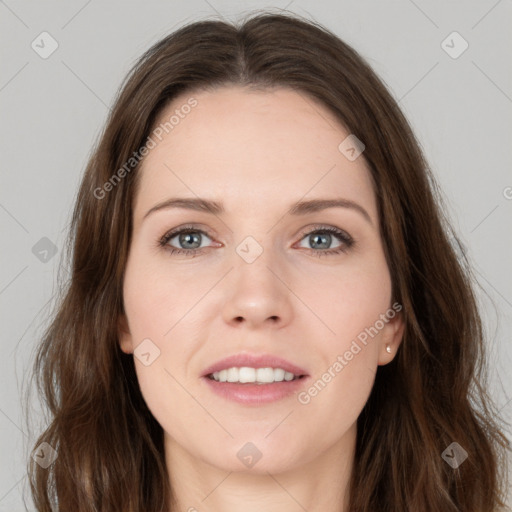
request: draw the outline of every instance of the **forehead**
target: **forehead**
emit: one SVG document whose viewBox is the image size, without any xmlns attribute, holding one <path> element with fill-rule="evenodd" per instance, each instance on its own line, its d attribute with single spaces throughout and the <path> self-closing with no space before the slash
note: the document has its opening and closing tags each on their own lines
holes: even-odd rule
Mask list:
<svg viewBox="0 0 512 512">
<path fill-rule="evenodd" d="M 362 203 L 374 220 L 377 214 L 371 177 L 363 156 L 351 161 L 340 151 L 339 146 L 350 134 L 331 111 L 304 93 L 289 89 L 254 91 L 236 86 L 228 86 L 212 91 L 201 91 L 179 95 L 160 114 L 151 135 L 156 144 L 143 161 L 139 170 L 142 174 L 135 208 L 137 217 L 157 202 L 170 196 L 205 197 L 221 200 L 238 215 L 240 208 L 249 213 L 274 204 L 279 207 L 303 199 L 342 197 Z"/>
</svg>

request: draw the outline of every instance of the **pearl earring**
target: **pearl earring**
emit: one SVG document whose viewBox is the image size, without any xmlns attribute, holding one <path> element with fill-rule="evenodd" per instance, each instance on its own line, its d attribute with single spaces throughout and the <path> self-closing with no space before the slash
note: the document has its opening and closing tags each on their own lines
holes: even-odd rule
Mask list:
<svg viewBox="0 0 512 512">
<path fill-rule="evenodd" d="M 391 349 L 390 345 L 386 345 L 386 351 L 389 353 L 391 353 Z"/>
</svg>

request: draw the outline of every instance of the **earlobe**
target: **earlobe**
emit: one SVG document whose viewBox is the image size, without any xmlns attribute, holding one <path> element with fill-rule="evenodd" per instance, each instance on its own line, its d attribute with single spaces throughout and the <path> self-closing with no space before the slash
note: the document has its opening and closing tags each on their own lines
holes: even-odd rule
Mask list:
<svg viewBox="0 0 512 512">
<path fill-rule="evenodd" d="M 133 353 L 133 347 L 131 334 L 129 329 L 127 320 L 125 314 L 121 314 L 118 320 L 118 339 L 119 345 L 121 349 L 124 353 L 129 354 Z"/>
<path fill-rule="evenodd" d="M 379 351 L 378 365 L 385 365 L 391 362 L 395 357 L 402 340 L 405 327 L 404 319 L 402 314 L 398 312 L 393 319 L 389 320 L 384 329 Z"/>
</svg>

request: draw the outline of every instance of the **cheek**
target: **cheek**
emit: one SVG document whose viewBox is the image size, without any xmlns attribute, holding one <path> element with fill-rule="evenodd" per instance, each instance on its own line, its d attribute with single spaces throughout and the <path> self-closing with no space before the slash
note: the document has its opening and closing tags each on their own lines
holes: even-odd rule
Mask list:
<svg viewBox="0 0 512 512">
<path fill-rule="evenodd" d="M 343 349 L 361 333 L 363 338 L 365 330 L 373 325 L 387 312 L 391 305 L 391 279 L 385 261 L 376 259 L 372 262 L 364 263 L 360 261 L 342 268 L 339 272 L 333 272 L 316 280 L 316 284 L 308 293 L 312 310 L 321 318 L 329 329 L 323 329 L 329 346 L 338 351 Z"/>
<path fill-rule="evenodd" d="M 331 274 L 323 289 L 328 291 L 321 293 L 320 287 L 310 296 L 316 310 L 328 329 L 319 323 L 319 332 L 326 333 L 315 338 L 316 349 L 321 356 L 319 368 L 312 386 L 304 396 L 303 404 L 310 404 L 316 414 L 323 410 L 338 425 L 354 422 L 367 400 L 374 382 L 380 349 L 379 340 L 383 334 L 385 324 L 382 320 L 391 308 L 391 279 L 384 258 L 371 263 L 355 266 L 337 274 Z"/>
<path fill-rule="evenodd" d="M 125 308 L 129 321 L 130 329 L 134 335 L 149 337 L 153 336 L 163 341 L 173 327 L 186 313 L 195 297 L 194 290 L 195 288 L 180 277 L 184 273 L 176 272 L 166 272 L 162 265 L 148 257 L 143 257 L 134 252 L 127 266 L 124 284 L 124 298 Z"/>
<path fill-rule="evenodd" d="M 317 425 L 322 425 L 322 443 L 329 444 L 333 443 L 348 431 L 356 422 L 367 401 L 374 383 L 375 371 L 371 366 L 372 357 L 368 358 L 368 349 L 364 349 L 347 364 L 339 366 L 335 364 L 337 358 L 333 359 L 332 364 L 325 368 L 324 373 L 317 374 L 308 386 L 298 396 L 299 417 L 304 418 L 304 427 L 313 433 L 317 433 Z"/>
<path fill-rule="evenodd" d="M 319 324 L 318 334 L 314 339 L 319 365 L 310 385 L 298 399 L 306 414 L 317 421 L 332 425 L 326 435 L 335 436 L 349 428 L 356 420 L 367 401 L 374 383 L 378 362 L 379 347 L 378 340 L 382 336 L 384 324 L 381 319 L 389 311 L 391 299 L 391 281 L 386 264 L 377 262 L 373 265 L 353 267 L 329 276 L 323 287 L 318 287 L 308 296 L 325 325 Z"/>
<path fill-rule="evenodd" d="M 331 278 L 326 289 L 330 291 L 325 295 L 317 294 L 317 304 L 323 304 L 325 322 L 334 333 L 317 339 L 318 350 L 322 352 L 323 366 L 299 402 L 309 410 L 313 416 L 333 423 L 338 431 L 343 431 L 356 421 L 370 394 L 375 378 L 378 362 L 379 347 L 378 340 L 382 336 L 384 324 L 381 317 L 388 313 L 391 306 L 391 279 L 384 258 L 367 264 L 351 268 L 350 271 L 340 273 L 335 279 Z"/>
</svg>

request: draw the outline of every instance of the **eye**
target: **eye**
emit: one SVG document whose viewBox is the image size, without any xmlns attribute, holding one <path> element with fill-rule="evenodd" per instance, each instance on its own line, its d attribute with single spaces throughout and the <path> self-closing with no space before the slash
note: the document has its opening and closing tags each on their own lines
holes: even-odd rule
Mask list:
<svg viewBox="0 0 512 512">
<path fill-rule="evenodd" d="M 343 231 L 337 228 L 328 226 L 320 226 L 303 234 L 303 239 L 305 239 L 314 247 L 310 251 L 319 256 L 339 254 L 343 252 L 347 252 L 355 243 L 354 239 L 349 235 Z M 333 249 L 325 246 L 331 246 L 333 235 L 341 243 Z"/>
<path fill-rule="evenodd" d="M 171 254 L 182 254 L 193 257 L 203 252 L 201 244 L 203 237 L 209 238 L 206 232 L 192 226 L 186 226 L 167 233 L 159 240 L 159 245 L 166 248 Z M 174 243 L 182 247 L 176 247 L 170 244 L 175 239 L 177 240 Z"/>
</svg>

